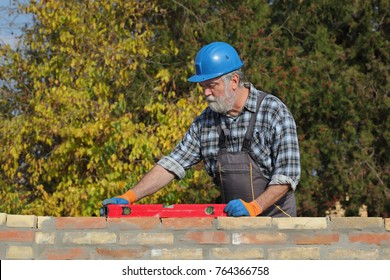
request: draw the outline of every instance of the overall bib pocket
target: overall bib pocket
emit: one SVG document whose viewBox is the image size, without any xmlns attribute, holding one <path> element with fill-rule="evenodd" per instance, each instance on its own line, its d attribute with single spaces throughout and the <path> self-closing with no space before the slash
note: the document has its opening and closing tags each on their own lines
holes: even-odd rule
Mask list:
<svg viewBox="0 0 390 280">
<path fill-rule="evenodd" d="M 240 198 L 247 202 L 252 201 L 264 191 L 269 181 L 264 177 L 255 162 L 251 158 L 248 152 L 225 153 L 223 152 L 219 154 L 217 164 L 217 170 L 218 178 L 216 178 L 220 187 L 222 200 L 226 203 L 231 200 Z"/>
</svg>

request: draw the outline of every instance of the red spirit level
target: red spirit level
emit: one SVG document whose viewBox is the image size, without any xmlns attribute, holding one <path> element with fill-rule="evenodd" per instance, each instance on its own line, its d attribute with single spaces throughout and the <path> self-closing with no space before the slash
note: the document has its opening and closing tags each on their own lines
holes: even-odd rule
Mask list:
<svg viewBox="0 0 390 280">
<path fill-rule="evenodd" d="M 146 204 L 142 205 L 124 204 L 109 204 L 102 208 L 101 216 L 113 218 L 128 217 L 157 217 L 161 218 L 178 217 L 211 217 L 226 216 L 226 214 L 223 210 L 227 204 L 178 204 L 167 206 L 160 204 Z"/>
</svg>

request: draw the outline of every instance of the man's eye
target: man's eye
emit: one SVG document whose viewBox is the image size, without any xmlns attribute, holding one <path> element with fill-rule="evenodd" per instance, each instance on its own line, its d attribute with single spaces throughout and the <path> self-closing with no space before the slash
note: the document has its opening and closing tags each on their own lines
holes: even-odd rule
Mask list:
<svg viewBox="0 0 390 280">
<path fill-rule="evenodd" d="M 204 89 L 213 89 L 218 85 L 216 84 L 204 84 L 202 85 L 201 83 L 201 87 Z"/>
</svg>

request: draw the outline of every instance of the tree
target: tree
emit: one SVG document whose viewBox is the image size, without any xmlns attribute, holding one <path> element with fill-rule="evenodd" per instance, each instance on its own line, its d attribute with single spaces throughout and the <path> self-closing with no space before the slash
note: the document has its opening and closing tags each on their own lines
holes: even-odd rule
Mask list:
<svg viewBox="0 0 390 280">
<path fill-rule="evenodd" d="M 248 77 L 257 87 L 274 94 L 284 101 L 291 110 L 298 125 L 302 160 L 302 178 L 297 190 L 298 209 L 299 215 L 314 216 L 323 215 L 337 201 L 341 201 L 348 215 L 355 215 L 362 204 L 367 205 L 371 216 L 389 216 L 389 172 L 388 143 L 389 135 L 388 60 L 389 4 L 381 1 L 265 1 L 217 1 L 199 0 L 177 1 L 98 1 L 33 1 L 27 6 L 20 6 L 20 11 L 33 14 L 34 20 L 32 27 L 25 30 L 20 47 L 0 46 L 0 140 L 3 144 L 0 150 L 0 211 L 11 213 L 63 216 L 97 215 L 101 199 L 122 193 L 136 183 L 163 155 L 168 154 L 184 133 L 195 116 L 205 108 L 201 88 L 188 84 L 187 79 L 193 72 L 193 60 L 200 47 L 212 41 L 226 41 L 236 47 L 244 59 L 244 69 Z M 153 196 L 144 199 L 139 203 L 196 203 L 215 202 L 218 193 L 200 164 L 188 172 L 183 180 L 174 182 Z"/>
<path fill-rule="evenodd" d="M 357 215 L 359 207 L 363 204 L 368 206 L 369 215 L 388 215 L 389 207 L 389 159 L 388 155 L 389 123 L 388 71 L 389 45 L 387 38 L 389 34 L 389 19 L 387 13 L 390 4 L 380 1 L 331 1 L 317 2 L 303 1 L 286 4 L 287 1 L 275 1 L 272 19 L 275 32 L 279 32 L 278 44 L 281 49 L 294 48 L 295 54 L 289 59 L 285 60 L 284 69 L 288 74 L 299 72 L 300 78 L 284 79 L 282 85 L 291 89 L 284 92 L 282 98 L 290 104 L 298 123 L 300 133 L 303 173 L 301 188 L 305 190 L 300 198 L 301 213 L 305 215 L 322 215 L 328 207 L 340 200 L 347 211 L 347 215 Z M 299 94 L 289 95 L 290 90 Z"/>
</svg>

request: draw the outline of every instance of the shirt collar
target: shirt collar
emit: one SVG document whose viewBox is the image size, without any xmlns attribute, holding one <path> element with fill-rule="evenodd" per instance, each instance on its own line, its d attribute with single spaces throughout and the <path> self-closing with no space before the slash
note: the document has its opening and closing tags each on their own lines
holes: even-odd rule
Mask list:
<svg viewBox="0 0 390 280">
<path fill-rule="evenodd" d="M 256 112 L 256 108 L 257 98 L 258 96 L 256 88 L 251 84 L 250 85 L 249 94 L 247 99 L 244 105 L 244 109 L 245 108 L 253 113 Z"/>
</svg>

